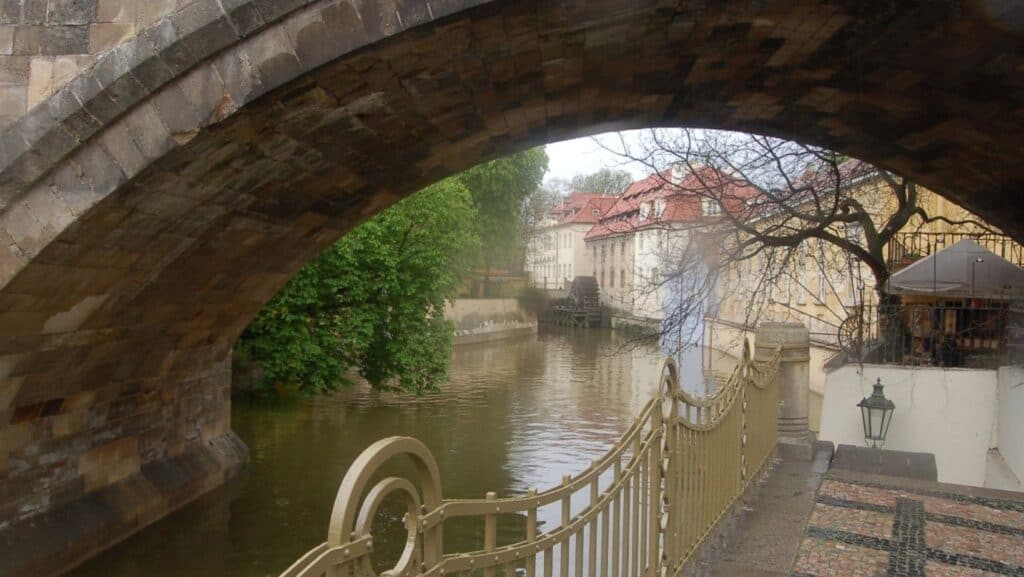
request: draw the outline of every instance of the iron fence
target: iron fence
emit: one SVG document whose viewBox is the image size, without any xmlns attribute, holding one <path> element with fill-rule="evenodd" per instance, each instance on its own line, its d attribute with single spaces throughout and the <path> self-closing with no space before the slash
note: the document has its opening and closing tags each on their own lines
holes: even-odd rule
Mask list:
<svg viewBox="0 0 1024 577">
<path fill-rule="evenodd" d="M 659 395 L 647 403 L 636 420 L 604 456 L 578 475 L 565 477 L 560 485 L 520 496 L 500 498 L 491 491 L 482 499 L 443 499 L 439 471 L 431 452 L 418 440 L 406 437 L 384 438 L 363 452 L 345 475 L 336 498 L 326 541 L 308 552 L 283 573 L 281 577 L 356 577 L 376 575 L 370 558 L 373 545 L 371 530 L 378 508 L 386 498 L 400 497 L 407 507 L 404 521 L 407 531 L 405 547 L 388 576 L 542 577 L 666 577 L 676 574 L 748 485 L 765 467 L 775 447 L 778 398 L 777 379 L 781 349 L 767 362 L 755 364 L 745 343 L 742 358 L 723 387 L 710 396 L 698 399 L 681 390 L 675 363 L 666 360 Z M 472 519 L 482 523 L 483 549 L 444 553 L 443 545 L 445 520 Z M 405 455 L 415 464 L 416 478 L 388 477 L 371 484 L 384 464 Z M 499 546 L 496 533 L 500 516 L 526 517 L 522 532 L 514 543 Z M 541 532 L 537 519 L 538 508 L 550 505 L 561 507 L 559 526 Z M 573 503 L 583 499 L 587 505 L 573 515 Z"/>
<path fill-rule="evenodd" d="M 902 232 L 896 234 L 888 245 L 888 263 L 890 268 L 899 268 L 920 257 L 931 255 L 964 239 L 969 239 L 1018 266 L 1024 266 L 1024 247 L 1007 235 L 957 232 L 945 233 L 921 232 Z"/>
<path fill-rule="evenodd" d="M 940 300 L 924 303 L 911 303 L 881 306 L 871 305 L 853 308 L 851 317 L 857 320 L 844 345 L 849 359 L 875 363 L 945 367 L 992 368 L 1024 361 L 1024 311 L 1011 303 L 981 299 L 957 299 L 946 301 Z"/>
</svg>

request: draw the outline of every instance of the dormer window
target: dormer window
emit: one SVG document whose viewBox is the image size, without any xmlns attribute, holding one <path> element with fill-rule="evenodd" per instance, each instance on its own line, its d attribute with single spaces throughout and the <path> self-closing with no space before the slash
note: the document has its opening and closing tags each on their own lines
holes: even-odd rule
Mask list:
<svg viewBox="0 0 1024 577">
<path fill-rule="evenodd" d="M 600 216 L 600 210 L 596 208 L 592 208 L 592 215 L 596 216 Z"/>
<path fill-rule="evenodd" d="M 667 203 L 665 199 L 656 199 L 654 206 L 655 218 L 660 219 L 664 213 Z"/>
<path fill-rule="evenodd" d="M 639 213 L 639 217 L 640 221 L 644 221 L 648 218 L 650 211 L 650 203 L 645 202 L 640 205 Z"/>
</svg>

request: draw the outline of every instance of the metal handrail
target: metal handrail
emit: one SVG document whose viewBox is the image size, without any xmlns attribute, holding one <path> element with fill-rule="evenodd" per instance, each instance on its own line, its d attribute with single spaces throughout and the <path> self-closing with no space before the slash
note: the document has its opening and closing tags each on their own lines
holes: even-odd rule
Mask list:
<svg viewBox="0 0 1024 577">
<path fill-rule="evenodd" d="M 585 470 L 544 491 L 530 490 L 527 495 L 499 498 L 492 492 L 482 499 L 442 499 L 440 476 L 436 462 L 424 444 L 409 437 L 392 437 L 374 443 L 360 455 L 347 472 L 339 488 L 326 541 L 311 549 L 283 573 L 281 577 L 356 577 L 376 575 L 369 558 L 373 548 L 371 528 L 378 507 L 388 495 L 399 494 L 405 499 L 407 542 L 394 568 L 382 574 L 388 577 L 438 577 L 451 574 L 513 577 L 525 571 L 525 577 L 550 576 L 666 577 L 678 571 L 767 462 L 775 446 L 778 388 L 777 378 L 782 348 L 764 363 L 755 363 L 745 342 L 741 360 L 723 386 L 711 396 L 697 397 L 680 389 L 678 372 L 672 359 L 665 361 L 659 394 L 648 402 L 612 448 Z M 478 517 L 484 520 L 484 549 L 442 554 L 444 519 Z M 497 547 L 497 516 L 526 513 L 527 524 L 522 540 Z M 411 457 L 417 471 L 417 479 L 389 477 L 368 486 L 381 466 L 399 456 Z M 561 523 L 543 534 L 538 532 L 537 512 L 540 507 L 561 503 Z M 589 492 L 589 504 L 575 515 L 570 515 L 573 495 Z M 601 491 L 600 478 L 611 471 L 612 482 Z M 553 566 L 556 551 L 560 566 Z"/>
</svg>

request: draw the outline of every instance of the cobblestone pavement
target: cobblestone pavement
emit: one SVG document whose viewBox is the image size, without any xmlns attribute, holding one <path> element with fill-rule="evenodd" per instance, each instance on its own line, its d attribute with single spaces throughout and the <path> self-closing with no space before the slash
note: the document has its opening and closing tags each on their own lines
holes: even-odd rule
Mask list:
<svg viewBox="0 0 1024 577">
<path fill-rule="evenodd" d="M 896 487 L 879 482 L 831 477 L 822 482 L 793 569 L 792 577 L 1024 577 L 1024 501 L 918 488 Z"/>
</svg>

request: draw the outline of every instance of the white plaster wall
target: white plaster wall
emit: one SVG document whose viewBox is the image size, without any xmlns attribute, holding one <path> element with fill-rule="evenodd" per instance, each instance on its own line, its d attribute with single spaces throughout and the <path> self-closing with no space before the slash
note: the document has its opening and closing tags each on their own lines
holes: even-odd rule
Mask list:
<svg viewBox="0 0 1024 577">
<path fill-rule="evenodd" d="M 594 263 L 592 258 L 592 254 L 585 242 L 585 236 L 592 226 L 589 224 L 574 224 L 569 227 L 572 239 L 569 253 L 570 277 L 574 279 L 577 276 L 591 276 L 594 271 Z"/>
<path fill-rule="evenodd" d="M 924 368 L 877 365 L 847 365 L 827 375 L 825 387 L 820 438 L 837 443 L 860 445 L 865 441 L 858 402 L 872 392 L 872 385 L 880 377 L 886 395 L 896 406 L 885 449 L 932 453 L 936 458 L 939 481 L 984 487 L 987 457 L 995 411 L 997 388 L 997 370 L 985 370 Z"/>
<path fill-rule="evenodd" d="M 1000 454 L 1019 481 L 1024 479 L 1024 367 L 1017 366 L 1001 367 L 998 371 L 997 435 L 996 440 Z"/>
<path fill-rule="evenodd" d="M 659 289 L 654 286 L 654 279 L 650 276 L 652 268 L 658 268 L 664 273 L 663 266 L 659 259 L 657 252 L 657 239 L 655 235 L 656 230 L 642 230 L 637 232 L 634 242 L 633 286 L 636 288 L 633 314 L 644 318 L 655 319 L 662 319 L 664 315 L 663 310 L 663 288 Z"/>
</svg>

